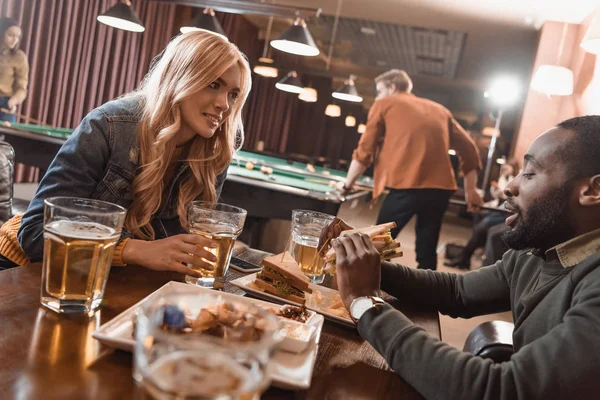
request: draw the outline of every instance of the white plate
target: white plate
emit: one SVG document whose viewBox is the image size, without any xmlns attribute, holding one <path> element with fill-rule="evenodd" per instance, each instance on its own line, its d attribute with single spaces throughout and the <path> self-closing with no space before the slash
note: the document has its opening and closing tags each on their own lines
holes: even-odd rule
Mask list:
<svg viewBox="0 0 600 400">
<path fill-rule="evenodd" d="M 296 354 L 284 351 L 280 351 L 275 355 L 271 377 L 273 385 L 285 389 L 305 389 L 310 387 L 313 370 L 318 350 L 318 345 L 324 320 L 321 315 L 315 314 L 306 322 L 307 325 L 314 326 L 315 330 L 307 350 L 301 353 Z M 178 282 L 169 282 L 116 317 L 98 328 L 91 336 L 110 347 L 131 352 L 134 346 L 135 341 L 133 337 L 133 320 L 136 314 L 136 310 L 144 304 L 168 293 L 200 293 L 207 292 L 215 294 L 213 290 L 206 289 L 192 285 Z M 219 292 L 223 299 L 241 302 L 249 302 L 265 308 L 278 308 L 280 305 L 223 292 Z"/>
<path fill-rule="evenodd" d="M 307 294 L 306 307 L 311 310 L 323 315 L 327 319 L 341 324 L 346 326 L 355 327 L 354 322 L 349 318 L 342 317 L 331 313 L 324 310 L 331 304 L 331 299 L 334 295 L 339 293 L 338 291 L 327 287 L 310 284 L 309 287 L 313 290 L 313 294 Z M 229 282 L 250 294 L 257 297 L 269 300 L 274 302 L 281 303 L 300 305 L 299 303 L 291 302 L 266 292 L 255 285 L 253 283 L 256 277 L 257 273 L 252 274 L 241 277 Z M 317 304 L 314 297 L 317 290 L 322 294 L 323 300 L 321 304 Z"/>
</svg>

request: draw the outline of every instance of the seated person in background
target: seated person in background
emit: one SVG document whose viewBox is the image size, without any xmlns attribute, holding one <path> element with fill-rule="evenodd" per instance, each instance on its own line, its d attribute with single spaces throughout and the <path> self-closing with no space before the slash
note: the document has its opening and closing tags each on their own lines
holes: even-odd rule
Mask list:
<svg viewBox="0 0 600 400">
<path fill-rule="evenodd" d="M 502 258 L 503 254 L 510 249 L 509 248 L 502 238 L 504 233 L 511 229 L 505 224 L 500 224 L 490 228 L 488 231 L 484 251 L 484 255 L 482 258 L 482 266 L 487 266 L 492 265 Z"/>
<path fill-rule="evenodd" d="M 191 275 L 196 274 L 181 263 L 207 264 L 199 257 L 216 260 L 203 246 L 211 246 L 211 241 L 200 236 L 186 233 L 187 205 L 196 199 L 214 202 L 218 199 L 230 161 L 243 136 L 241 111 L 251 86 L 250 68 L 244 55 L 225 38 L 205 31 L 195 31 L 177 36 L 168 45 L 137 90 L 103 105 L 89 113 L 61 148 L 42 180 L 35 196 L 25 214 L 12 219 L 0 229 L 0 251 L 4 267 L 40 261 L 43 254 L 43 231 L 44 199 L 55 196 L 69 196 L 105 200 L 128 208 L 122 236 L 114 251 L 113 265 L 134 264 L 157 270 L 171 270 Z"/>
<path fill-rule="evenodd" d="M 496 265 L 461 274 L 455 274 L 418 270 L 380 261 L 379 255 L 370 240 L 354 233 L 332 241 L 337 257 L 337 284 L 344 303 L 357 323 L 359 333 L 383 355 L 391 368 L 427 399 L 597 399 L 600 392 L 600 252 L 600 116 L 585 116 L 564 121 L 540 136 L 533 142 L 524 157 L 524 169 L 506 188 L 506 208 L 513 213 L 506 221 L 511 228 L 503 237 L 511 248 Z M 371 297 L 379 295 L 380 285 L 383 290 L 405 302 L 455 317 L 469 317 L 512 310 L 515 323 L 513 338 L 515 352 L 509 362 L 497 363 L 460 351 L 432 337 L 391 306 Z"/>
<path fill-rule="evenodd" d="M 459 256 L 453 259 L 444 262 L 444 265 L 464 269 L 470 269 L 470 263 L 471 257 L 477 248 L 485 246 L 487 234 L 489 229 L 494 226 L 503 223 L 508 214 L 502 211 L 495 212 L 490 211 L 474 225 L 471 237 Z M 504 190 L 509 183 L 519 171 L 518 161 L 514 160 L 510 161 L 502 165 L 500 169 L 500 175 L 498 181 L 491 181 L 490 192 L 494 200 L 484 204 L 488 207 L 502 207 L 505 199 Z"/>
</svg>

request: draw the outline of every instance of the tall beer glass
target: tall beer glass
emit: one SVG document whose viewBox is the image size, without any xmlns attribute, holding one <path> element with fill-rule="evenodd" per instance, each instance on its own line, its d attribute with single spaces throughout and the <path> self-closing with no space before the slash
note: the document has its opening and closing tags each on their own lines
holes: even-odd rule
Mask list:
<svg viewBox="0 0 600 400">
<path fill-rule="evenodd" d="M 319 238 L 323 228 L 327 227 L 335 218 L 334 216 L 308 210 L 292 210 L 292 236 L 290 252 L 306 276 L 310 279 L 312 283 L 319 284 L 323 283 L 325 275 L 324 272 L 324 260 L 316 254 Z"/>
<path fill-rule="evenodd" d="M 58 313 L 91 313 L 100 306 L 109 272 L 114 248 L 121 232 L 126 210 L 118 205 L 102 201 L 81 198 L 65 197 L 54 197 L 45 200 L 44 223 L 44 247 L 41 298 L 41 304 Z"/>
<path fill-rule="evenodd" d="M 188 208 L 188 228 L 190 233 L 200 235 L 218 244 L 217 248 L 204 248 L 216 256 L 217 262 L 211 262 L 201 259 L 210 266 L 189 264 L 189 267 L 201 273 L 201 278 L 186 276 L 185 282 L 209 288 L 215 287 L 215 281 L 224 283 L 224 278 L 228 268 L 235 240 L 242 231 L 247 213 L 245 209 L 225 204 L 193 201 Z"/>
</svg>

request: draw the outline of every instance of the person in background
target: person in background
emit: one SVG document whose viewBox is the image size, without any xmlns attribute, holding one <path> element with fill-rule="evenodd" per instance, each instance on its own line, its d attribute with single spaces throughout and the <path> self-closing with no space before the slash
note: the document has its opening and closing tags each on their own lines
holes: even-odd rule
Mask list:
<svg viewBox="0 0 600 400">
<path fill-rule="evenodd" d="M 24 52 L 18 48 L 21 37 L 21 28 L 17 22 L 8 18 L 0 18 L 0 111 L 0 121 L 8 122 L 7 126 L 16 121 L 16 114 L 17 108 L 25 99 L 27 95 L 27 91 L 29 68 L 28 60 Z"/>
<path fill-rule="evenodd" d="M 112 265 L 134 264 L 156 270 L 170 270 L 194 276 L 199 275 L 182 263 L 210 266 L 203 260 L 217 260 L 205 247 L 216 247 L 215 243 L 198 235 L 187 234 L 187 206 L 194 200 L 217 202 L 233 154 L 241 145 L 243 134 L 241 111 L 251 87 L 251 76 L 248 61 L 238 48 L 222 36 L 205 31 L 195 31 L 176 36 L 154 62 L 150 71 L 138 89 L 118 99 L 102 105 L 88 114 L 61 148 L 44 176 L 26 213 L 13 218 L 0 229 L 0 250 L 6 265 L 10 262 L 14 265 L 40 261 L 43 255 L 44 241 L 43 237 L 44 199 L 56 196 L 70 196 L 102 200 L 117 204 L 127 209 L 123 233 L 114 251 Z"/>
<path fill-rule="evenodd" d="M 381 263 L 379 254 L 368 237 L 352 234 L 333 240 L 336 257 L 337 282 L 340 294 L 360 333 L 384 357 L 391 368 L 426 399 L 460 399 L 464 400 L 507 399 L 597 399 L 600 392 L 600 347 L 597 342 L 600 335 L 600 116 L 585 116 L 564 121 L 535 139 L 524 156 L 523 171 L 505 188 L 506 208 L 512 214 L 505 220 L 510 229 L 503 238 L 511 248 L 495 265 L 460 274 L 418 270 L 387 262 Z M 403 314 L 379 298 L 380 289 L 414 307 L 438 311 L 452 317 L 468 318 L 479 315 L 511 311 L 514 319 L 513 343 L 515 352 L 508 362 L 497 363 L 459 350 L 432 337 Z M 335 228 L 330 225 L 327 229 L 333 235 Z"/>
<path fill-rule="evenodd" d="M 447 208 L 450 197 L 457 188 L 448 152 L 451 147 L 461 158 L 464 177 L 466 200 L 471 211 L 484 203 L 476 190 L 477 173 L 480 166 L 480 157 L 474 142 L 453 118 L 449 110 L 439 104 L 412 94 L 412 81 L 405 71 L 393 69 L 375 78 L 377 97 L 369 112 L 366 128 L 353 155 L 346 180 L 338 189 L 345 194 L 373 161 L 376 153 L 373 201 L 387 188 L 389 192 L 378 216 L 377 224 L 395 222 L 397 226 L 392 232 L 392 236 L 396 236 L 412 217 L 416 215 L 416 257 L 419 268 L 436 270 L 437 265 L 436 251 L 443 215 Z"/>
<path fill-rule="evenodd" d="M 457 267 L 461 269 L 470 269 L 471 258 L 476 249 L 485 246 L 488 232 L 490 228 L 503 223 L 507 215 L 504 211 L 490 211 L 473 226 L 472 234 L 468 242 L 457 257 L 444 262 L 444 266 Z M 504 191 L 509 182 L 518 174 L 519 166 L 517 160 L 510 160 L 501 166 L 498 181 L 492 181 L 490 185 L 490 190 L 493 200 L 484 205 L 490 207 L 501 208 L 506 198 Z"/>
</svg>

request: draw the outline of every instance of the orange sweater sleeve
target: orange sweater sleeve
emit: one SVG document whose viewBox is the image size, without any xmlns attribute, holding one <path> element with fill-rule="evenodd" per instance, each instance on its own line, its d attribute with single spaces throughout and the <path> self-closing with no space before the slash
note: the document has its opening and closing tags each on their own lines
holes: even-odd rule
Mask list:
<svg viewBox="0 0 600 400">
<path fill-rule="evenodd" d="M 461 160 L 461 167 L 462 171 L 465 175 L 471 171 L 481 169 L 481 164 L 479 152 L 473 140 L 454 118 L 450 118 L 449 124 L 450 132 L 450 147 L 456 150 Z"/>
<path fill-rule="evenodd" d="M 381 142 L 381 140 L 385 132 L 385 124 L 383 112 L 383 107 L 381 101 L 376 101 L 370 109 L 367 121 L 366 128 L 359 141 L 358 146 L 353 153 L 353 159 L 359 162 L 363 165 L 367 167 L 373 163 L 374 157 Z"/>
<path fill-rule="evenodd" d="M 18 231 L 21 225 L 22 213 L 12 218 L 0 227 L 0 254 L 16 264 L 21 265 L 27 264 L 29 260 L 27 256 L 20 246 L 17 236 Z M 122 257 L 122 252 L 125 245 L 129 238 L 127 238 L 117 244 L 114 250 L 112 261 L 112 266 L 125 266 Z"/>
<path fill-rule="evenodd" d="M 19 265 L 23 265 L 29 262 L 28 258 L 21 248 L 17 237 L 17 233 L 21 225 L 21 219 L 23 214 L 20 214 L 13 217 L 0 227 L 0 254 L 2 255 L 11 261 Z"/>
</svg>

